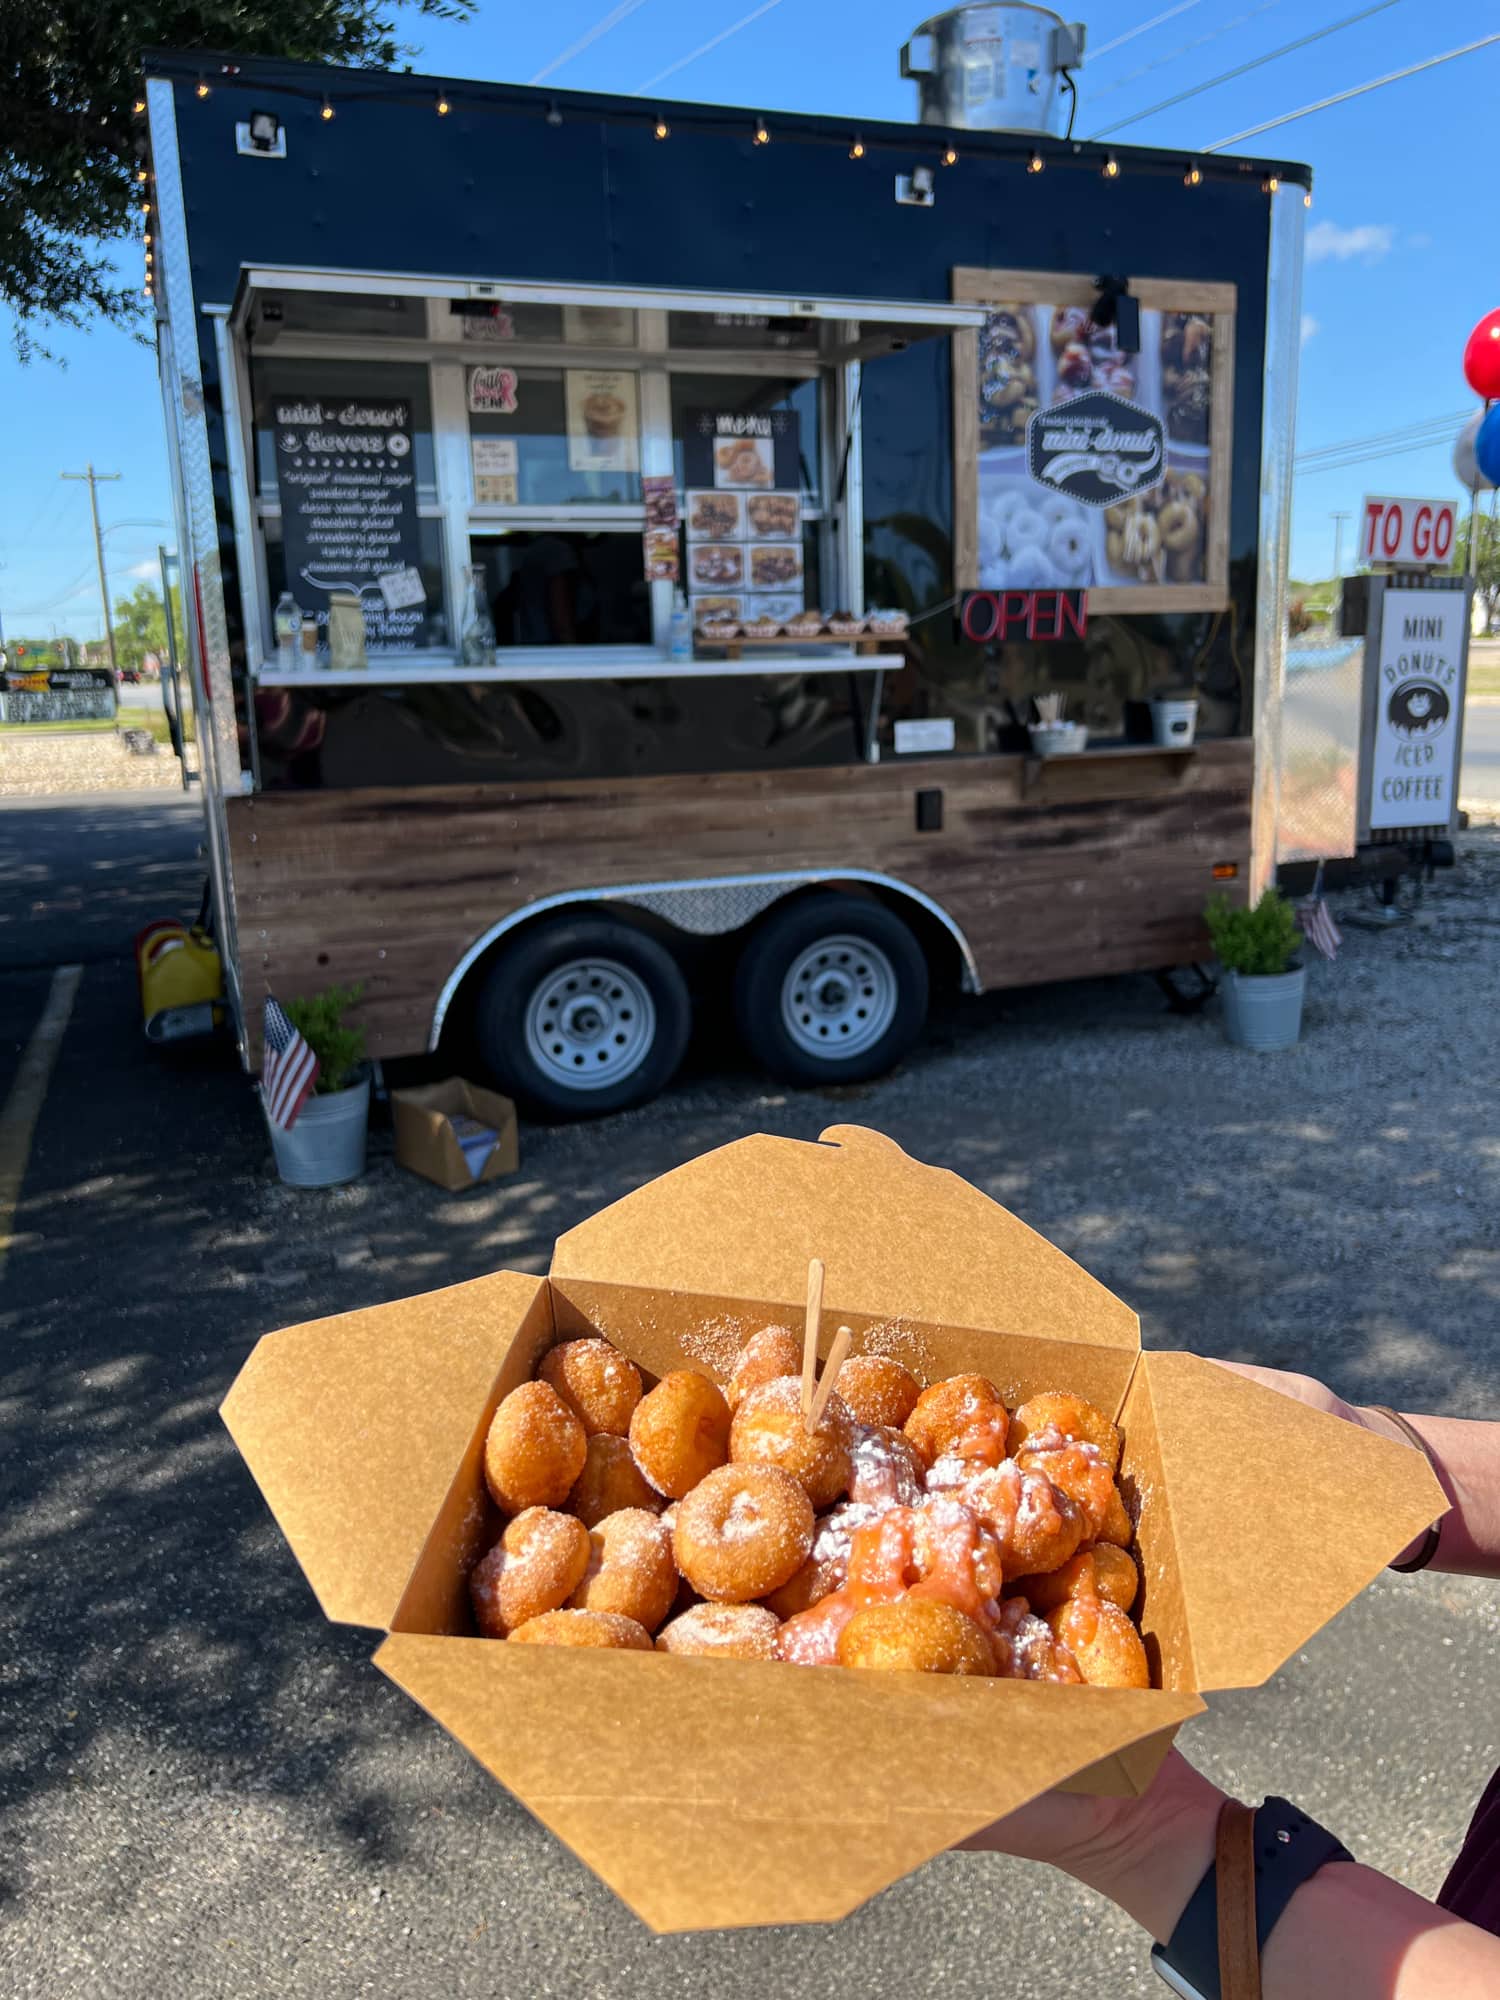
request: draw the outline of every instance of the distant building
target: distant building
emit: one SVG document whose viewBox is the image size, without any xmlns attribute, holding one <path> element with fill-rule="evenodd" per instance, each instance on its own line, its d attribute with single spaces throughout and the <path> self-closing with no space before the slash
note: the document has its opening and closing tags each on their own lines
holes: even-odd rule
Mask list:
<svg viewBox="0 0 1500 2000">
<path fill-rule="evenodd" d="M 79 649 L 82 665 L 92 667 L 103 667 L 109 665 L 109 650 L 107 640 L 83 641 Z"/>
</svg>

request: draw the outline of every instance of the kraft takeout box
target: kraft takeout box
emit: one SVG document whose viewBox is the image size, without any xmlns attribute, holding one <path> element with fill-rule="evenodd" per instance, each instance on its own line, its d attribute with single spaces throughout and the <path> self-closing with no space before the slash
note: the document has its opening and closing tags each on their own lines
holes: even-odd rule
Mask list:
<svg viewBox="0 0 1500 2000">
<path fill-rule="evenodd" d="M 514 1173 L 519 1165 L 518 1121 L 514 1102 L 456 1076 L 427 1085 L 393 1089 L 390 1094 L 397 1164 L 453 1192 L 468 1189 Z M 493 1131 L 494 1142 L 476 1173 L 471 1168 L 452 1122 L 456 1116 Z"/>
<path fill-rule="evenodd" d="M 1421 1454 L 1294 1403 L 1187 1353 L 1141 1352 L 1137 1315 L 1046 1241 L 957 1176 L 919 1164 L 873 1131 L 837 1126 L 815 1144 L 756 1135 L 712 1152 L 641 1188 L 559 1239 L 547 1279 L 506 1272 L 414 1298 L 280 1331 L 260 1340 L 223 1406 L 223 1416 L 330 1619 L 385 1631 L 374 1660 L 657 1931 L 836 1919 L 925 1860 L 1054 1785 L 1118 1796 L 1144 1790 L 1177 1730 L 1212 1690 L 1261 1684 L 1443 1509 L 1444 1497 Z M 482 1477 L 482 1445 L 493 1410 L 554 1340 L 599 1331 L 654 1375 L 685 1364 L 722 1377 L 735 1340 L 774 1318 L 799 1325 L 811 1255 L 826 1259 L 824 1349 L 841 1320 L 932 1379 L 966 1368 L 989 1374 L 1011 1405 L 1044 1388 L 1076 1390 L 1115 1414 L 1124 1434 L 1121 1486 L 1136 1526 L 1144 1591 L 1137 1611 L 1156 1684 L 1144 1691 L 862 1672 L 688 1657 L 509 1646 L 473 1636 L 466 1575 L 501 1527 Z"/>
</svg>

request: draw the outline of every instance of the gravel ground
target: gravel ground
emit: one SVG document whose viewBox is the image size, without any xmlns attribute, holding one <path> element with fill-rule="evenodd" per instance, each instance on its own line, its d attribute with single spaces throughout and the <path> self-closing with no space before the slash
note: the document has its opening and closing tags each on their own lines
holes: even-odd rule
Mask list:
<svg viewBox="0 0 1500 2000">
<path fill-rule="evenodd" d="M 751 1986 L 797 2000 L 896 1992 L 1054 2000 L 1161 1992 L 1127 1922 L 1047 1873 L 989 1857 L 943 1856 L 831 1930 L 655 1939 L 368 1663 L 374 1635 L 327 1626 L 213 1413 L 253 1341 L 268 1327 L 417 1292 L 498 1266 L 541 1269 L 560 1230 L 679 1160 L 757 1128 L 810 1139 L 830 1123 L 865 1122 L 986 1188 L 1140 1309 L 1147 1344 L 1311 1369 L 1357 1398 L 1495 1417 L 1500 1117 L 1490 1085 L 1500 1053 L 1500 829 L 1476 826 L 1409 924 L 1380 934 L 1348 922 L 1338 964 L 1313 964 L 1304 1042 L 1286 1055 L 1255 1058 L 1225 1045 L 1215 1016 L 1169 1017 L 1148 981 L 1120 978 L 949 1005 L 914 1058 L 884 1082 L 836 1094 L 783 1094 L 714 1052 L 648 1109 L 588 1126 L 523 1132 L 522 1172 L 496 1188 L 450 1197 L 397 1171 L 382 1131 L 365 1182 L 321 1197 L 280 1188 L 239 1076 L 187 1051 L 168 1063 L 134 1041 L 127 968 L 91 964 L 41 1129 L 0 1310 L 0 1700 L 14 1726 L 0 1745 L 0 1984 L 20 2000 L 176 2000 L 176 1996 L 647 1996 L 660 2000 Z M 1432 1574 L 1378 1580 L 1260 1689 L 1217 1695 L 1182 1738 L 1194 1761 L 1245 1796 L 1285 1792 L 1339 1830 L 1358 1855 L 1433 1893 L 1500 1748 L 1500 1592 Z M 0 984 L 0 1058 L 29 1033 L 44 985 Z M 890 1746 L 893 1789 L 921 1770 L 920 1742 Z M 1244 1595 L 1276 1588 L 1275 1549 Z"/>
<path fill-rule="evenodd" d="M 132 790 L 181 790 L 180 766 L 170 750 L 158 746 L 155 755 L 134 755 L 119 736 L 112 733 L 45 734 L 24 738 L 10 731 L 0 733 L 0 799 Z"/>
</svg>

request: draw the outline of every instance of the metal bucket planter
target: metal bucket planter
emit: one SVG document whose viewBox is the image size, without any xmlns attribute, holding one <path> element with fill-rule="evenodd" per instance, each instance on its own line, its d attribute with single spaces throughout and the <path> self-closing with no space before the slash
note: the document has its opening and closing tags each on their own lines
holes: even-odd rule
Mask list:
<svg viewBox="0 0 1500 2000">
<path fill-rule="evenodd" d="M 1306 974 L 1305 966 L 1280 975 L 1246 975 L 1226 971 L 1220 984 L 1226 1037 L 1232 1044 L 1260 1051 L 1285 1050 L 1299 1040 Z"/>
<path fill-rule="evenodd" d="M 291 1130 L 285 1132 L 267 1120 L 279 1176 L 285 1184 L 301 1188 L 334 1187 L 360 1178 L 365 1168 L 370 1082 L 367 1076 L 358 1083 L 338 1092 L 308 1098 Z"/>
</svg>

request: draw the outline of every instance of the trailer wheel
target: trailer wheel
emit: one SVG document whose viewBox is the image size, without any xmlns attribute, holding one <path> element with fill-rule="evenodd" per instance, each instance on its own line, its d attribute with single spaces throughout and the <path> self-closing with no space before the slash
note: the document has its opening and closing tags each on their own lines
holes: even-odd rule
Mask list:
<svg viewBox="0 0 1500 2000">
<path fill-rule="evenodd" d="M 828 892 L 779 907 L 752 935 L 740 958 L 735 977 L 735 1012 L 742 1037 L 761 1064 L 776 1078 L 796 1086 L 861 1081 L 884 1073 L 907 1051 L 923 1028 L 928 1003 L 928 971 L 924 953 L 909 928 L 883 904 Z"/>
<path fill-rule="evenodd" d="M 624 924 L 606 918 L 555 921 L 529 929 L 501 954 L 480 990 L 474 1021 L 480 1056 L 501 1086 L 531 1113 L 546 1118 L 595 1116 L 641 1104 L 658 1094 L 677 1071 L 691 1027 L 691 1002 L 681 968 L 662 944 Z"/>
</svg>

